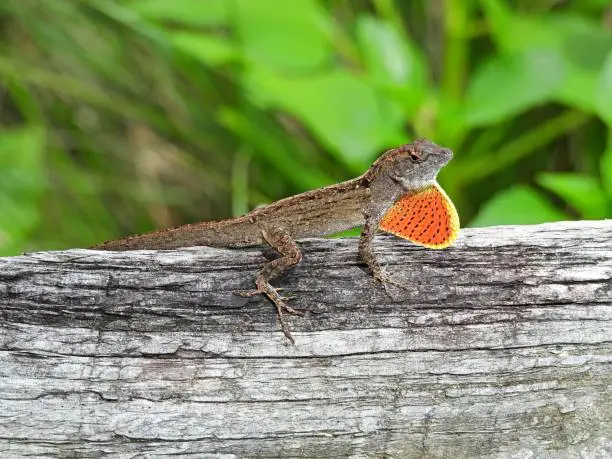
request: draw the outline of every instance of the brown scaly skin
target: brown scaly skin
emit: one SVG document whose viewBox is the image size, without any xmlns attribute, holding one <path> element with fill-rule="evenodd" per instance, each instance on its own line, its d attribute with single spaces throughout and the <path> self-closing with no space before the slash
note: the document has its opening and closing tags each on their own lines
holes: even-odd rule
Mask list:
<svg viewBox="0 0 612 459">
<path fill-rule="evenodd" d="M 434 182 L 439 171 L 452 157 L 452 152 L 426 140 L 420 140 L 389 150 L 379 157 L 363 175 L 351 180 L 289 197 L 253 211 L 243 216 L 226 220 L 190 224 L 110 241 L 94 246 L 93 249 L 118 251 L 145 249 L 172 249 L 189 246 L 240 247 L 268 244 L 282 256 L 266 263 L 256 278 L 257 289 L 244 295 L 264 294 L 275 304 L 284 334 L 294 342 L 282 313 L 302 314 L 288 305 L 269 282 L 285 274 L 300 261 L 302 256 L 295 239 L 328 235 L 363 225 L 359 246 L 359 256 L 370 268 L 375 279 L 385 283 L 389 282 L 375 257 L 372 246 L 372 240 L 385 213 L 399 197 L 407 193 L 415 193 Z"/>
</svg>

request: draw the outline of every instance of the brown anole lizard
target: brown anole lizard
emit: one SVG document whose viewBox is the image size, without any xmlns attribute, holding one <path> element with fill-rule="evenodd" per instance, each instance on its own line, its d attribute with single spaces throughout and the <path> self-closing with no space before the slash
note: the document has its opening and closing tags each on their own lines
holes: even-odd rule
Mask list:
<svg viewBox="0 0 612 459">
<path fill-rule="evenodd" d="M 372 241 L 378 228 L 430 248 L 443 248 L 452 244 L 458 235 L 459 220 L 453 204 L 436 182 L 437 173 L 452 157 L 451 151 L 426 140 L 419 140 L 387 151 L 378 158 L 364 174 L 354 179 L 289 197 L 253 211 L 243 216 L 225 220 L 190 224 L 110 241 L 97 245 L 93 249 L 119 251 L 145 249 L 172 249 L 189 246 L 205 246 L 233 248 L 267 244 L 279 253 L 280 257 L 266 263 L 256 277 L 256 289 L 244 295 L 264 294 L 275 304 L 283 333 L 294 342 L 283 316 L 284 312 L 301 315 L 300 311 L 292 309 L 269 282 L 285 274 L 300 261 L 302 256 L 295 239 L 328 235 L 363 225 L 358 248 L 359 258 L 368 265 L 375 279 L 383 283 L 390 282 L 374 255 Z"/>
</svg>

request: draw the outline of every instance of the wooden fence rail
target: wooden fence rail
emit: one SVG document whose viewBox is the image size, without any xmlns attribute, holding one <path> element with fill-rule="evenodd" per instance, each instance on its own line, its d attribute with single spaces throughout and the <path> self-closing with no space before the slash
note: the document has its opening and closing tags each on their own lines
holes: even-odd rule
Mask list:
<svg viewBox="0 0 612 459">
<path fill-rule="evenodd" d="M 44 456 L 49 457 L 165 457 L 170 455 L 208 457 L 612 457 L 612 221 L 580 222 L 464 230 L 456 246 L 444 251 L 423 250 L 393 237 L 377 238 L 377 252 L 394 278 L 410 288 L 381 288 L 356 260 L 357 239 L 314 239 L 301 242 L 305 258 L 293 273 L 276 282 L 294 296 L 291 305 L 311 311 L 305 318 L 289 318 L 297 345 L 291 345 L 278 328 L 273 306 L 264 298 L 241 298 L 233 292 L 252 288 L 254 275 L 264 261 L 261 249 L 233 250 L 194 248 L 173 251 L 103 252 L 83 250 L 37 253 L 0 259 L 0 457 Z"/>
</svg>

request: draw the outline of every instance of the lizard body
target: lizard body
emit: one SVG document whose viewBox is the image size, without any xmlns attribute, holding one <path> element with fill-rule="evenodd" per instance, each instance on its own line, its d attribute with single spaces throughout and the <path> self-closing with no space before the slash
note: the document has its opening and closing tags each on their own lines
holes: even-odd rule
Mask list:
<svg viewBox="0 0 612 459">
<path fill-rule="evenodd" d="M 386 283 L 393 283 L 386 275 L 376 259 L 372 246 L 374 235 L 381 229 L 430 248 L 444 248 L 453 243 L 457 235 L 459 224 L 457 213 L 451 201 L 436 183 L 438 171 L 452 158 L 452 152 L 426 140 L 419 140 L 387 151 L 379 157 L 365 173 L 357 178 L 286 198 L 236 218 L 212 222 L 200 222 L 105 242 L 92 248 L 100 250 L 172 249 L 189 246 L 238 247 L 268 244 L 279 253 L 280 257 L 266 263 L 256 278 L 257 289 L 243 295 L 264 294 L 275 304 L 283 331 L 293 343 L 293 339 L 283 317 L 283 312 L 302 315 L 300 311 L 292 309 L 269 282 L 283 275 L 301 260 L 301 253 L 295 239 L 328 235 L 363 225 L 358 249 L 361 260 L 367 264 L 376 280 Z"/>
<path fill-rule="evenodd" d="M 105 242 L 93 248 L 102 250 L 170 249 L 189 246 L 205 246 L 235 248 L 266 244 L 260 225 L 282 228 L 295 238 L 300 238 L 322 236 L 336 233 L 362 225 L 364 220 L 361 210 L 369 193 L 362 176 L 342 183 L 328 186 L 283 199 L 269 205 L 254 210 L 240 217 L 217 221 L 195 223 Z"/>
</svg>

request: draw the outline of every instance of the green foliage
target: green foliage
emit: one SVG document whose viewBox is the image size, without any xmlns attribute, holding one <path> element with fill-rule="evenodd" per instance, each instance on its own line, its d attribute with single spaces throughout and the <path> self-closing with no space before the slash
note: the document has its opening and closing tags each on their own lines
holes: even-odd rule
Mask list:
<svg viewBox="0 0 612 459">
<path fill-rule="evenodd" d="M 483 205 L 477 217 L 471 221 L 472 226 L 489 226 L 495 224 L 537 224 L 547 222 L 565 220 L 568 216 L 554 207 L 549 201 L 538 192 L 525 185 L 513 185 L 499 193 Z"/>
<path fill-rule="evenodd" d="M 496 125 L 523 112 L 528 109 L 551 99 L 558 90 L 563 81 L 564 63 L 556 54 L 540 49 L 531 49 L 508 55 L 498 55 L 484 62 L 475 72 L 466 96 L 464 119 L 469 127 Z"/>
<path fill-rule="evenodd" d="M 43 196 L 48 187 L 45 176 L 43 164 L 44 144 L 43 131 L 32 127 L 0 131 L 0 210 L 0 244 L 9 249 L 15 250 L 27 240 L 27 236 L 41 221 L 38 209 Z"/>
<path fill-rule="evenodd" d="M 534 223 L 572 218 L 611 218 L 612 208 L 612 0 L 578 2 L 483 0 L 410 1 L 252 0 L 5 0 L 0 8 L 0 123 L 0 255 L 37 249 L 87 245 L 122 234 L 193 221 L 230 216 L 285 196 L 349 178 L 364 171 L 382 150 L 424 136 L 455 150 L 455 157 L 439 179 L 457 205 L 464 225 Z"/>
<path fill-rule="evenodd" d="M 602 186 L 611 202 L 612 200 L 612 140 L 611 138 L 607 151 L 603 155 L 601 161 L 601 176 Z"/>
<path fill-rule="evenodd" d="M 606 217 L 608 212 L 608 199 L 602 187 L 597 179 L 590 175 L 574 173 L 541 173 L 537 179 L 539 184 L 557 194 L 569 204 L 574 209 L 587 219 L 602 219 Z"/>
</svg>

